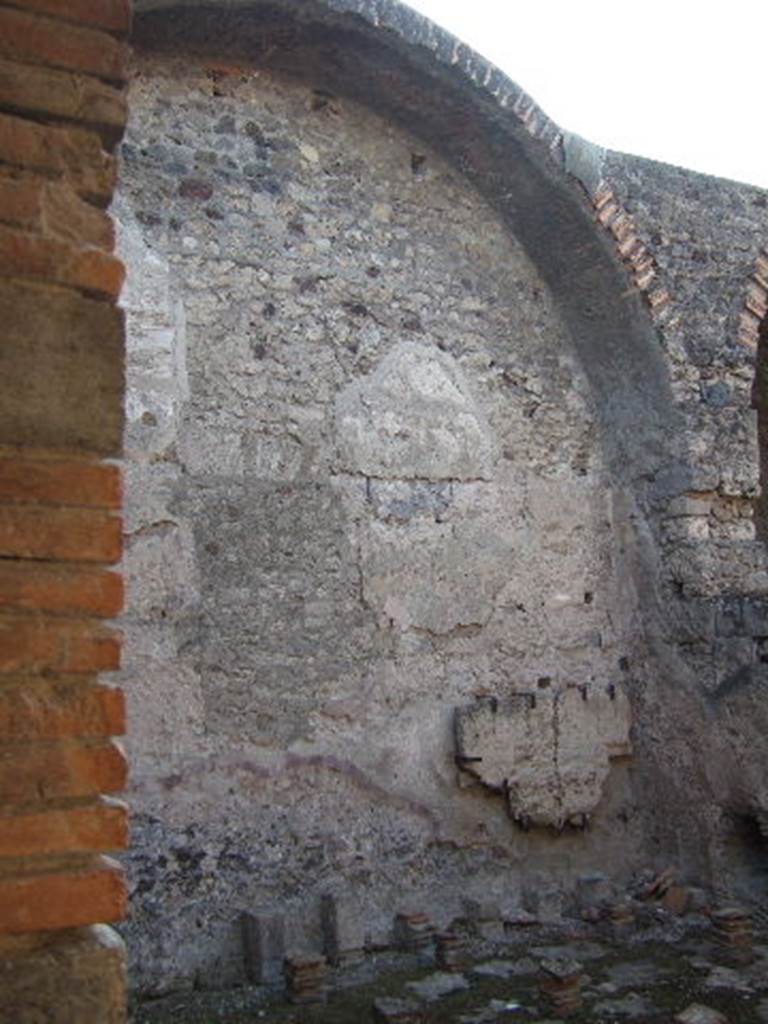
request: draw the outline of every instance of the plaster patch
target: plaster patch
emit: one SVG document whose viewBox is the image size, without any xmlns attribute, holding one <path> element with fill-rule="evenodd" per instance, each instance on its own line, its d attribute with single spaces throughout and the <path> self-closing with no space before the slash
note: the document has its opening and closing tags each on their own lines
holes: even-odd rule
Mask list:
<svg viewBox="0 0 768 1024">
<path fill-rule="evenodd" d="M 615 686 L 593 688 L 582 686 L 542 693 L 518 693 L 503 701 L 485 698 L 455 711 L 456 752 L 460 766 L 493 791 L 505 794 L 510 816 L 521 823 L 562 829 L 566 824 L 581 824 L 594 810 L 600 800 L 612 758 L 630 754 L 630 704 L 625 694 Z"/>
<path fill-rule="evenodd" d="M 339 465 L 342 470 L 379 478 L 399 479 L 455 480 L 491 479 L 493 475 L 494 445 L 490 427 L 475 402 L 456 360 L 432 346 L 427 347 L 413 342 L 399 342 L 384 357 L 373 372 L 361 381 L 350 384 L 340 394 L 336 403 L 336 427 Z"/>
</svg>

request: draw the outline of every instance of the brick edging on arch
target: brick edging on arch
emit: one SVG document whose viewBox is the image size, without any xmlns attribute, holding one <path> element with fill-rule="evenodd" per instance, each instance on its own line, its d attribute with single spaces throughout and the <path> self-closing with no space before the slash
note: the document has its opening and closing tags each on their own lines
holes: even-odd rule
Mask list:
<svg viewBox="0 0 768 1024">
<path fill-rule="evenodd" d="M 764 246 L 760 250 L 755 260 L 752 271 L 746 285 L 746 292 L 738 323 L 737 334 L 737 340 L 740 344 L 753 349 L 757 348 L 761 325 L 768 312 L 768 246 Z"/>
<path fill-rule="evenodd" d="M 605 230 L 614 243 L 616 255 L 630 273 L 633 283 L 643 295 L 653 316 L 658 316 L 672 300 L 669 291 L 659 283 L 657 266 L 653 255 L 640 237 L 634 218 L 626 210 L 609 183 L 602 181 L 591 197 L 597 221 Z"/>
</svg>

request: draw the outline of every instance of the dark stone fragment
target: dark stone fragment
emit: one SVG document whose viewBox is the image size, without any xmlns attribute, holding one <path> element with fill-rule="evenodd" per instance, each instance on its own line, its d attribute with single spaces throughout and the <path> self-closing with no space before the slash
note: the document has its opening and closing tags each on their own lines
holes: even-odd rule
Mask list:
<svg viewBox="0 0 768 1024">
<path fill-rule="evenodd" d="M 250 184 L 253 191 L 263 193 L 277 197 L 282 196 L 282 187 L 279 182 L 272 178 L 263 178 L 259 177 L 251 180 Z"/>
<path fill-rule="evenodd" d="M 361 303 L 347 302 L 342 303 L 345 310 L 350 314 L 357 317 L 365 317 L 369 315 L 369 311 L 365 305 Z"/>
<path fill-rule="evenodd" d="M 702 386 L 702 397 L 704 402 L 708 405 L 717 408 L 725 407 L 731 403 L 731 388 L 724 382 L 717 382 L 711 385 L 706 385 Z"/>
<path fill-rule="evenodd" d="M 217 134 L 233 134 L 235 131 L 235 121 L 234 117 L 228 115 L 221 118 L 217 123 L 214 130 Z"/>
<path fill-rule="evenodd" d="M 136 211 L 136 219 L 145 226 L 150 227 L 159 226 L 162 222 L 162 217 L 153 211 Z"/>
<path fill-rule="evenodd" d="M 181 182 L 179 188 L 179 195 L 183 198 L 199 201 L 206 201 L 212 197 L 214 190 L 212 184 L 200 179 L 188 178 Z"/>
<path fill-rule="evenodd" d="M 258 146 L 266 150 L 270 148 L 270 144 L 260 128 L 254 121 L 248 121 L 243 128 L 243 132 Z"/>
</svg>

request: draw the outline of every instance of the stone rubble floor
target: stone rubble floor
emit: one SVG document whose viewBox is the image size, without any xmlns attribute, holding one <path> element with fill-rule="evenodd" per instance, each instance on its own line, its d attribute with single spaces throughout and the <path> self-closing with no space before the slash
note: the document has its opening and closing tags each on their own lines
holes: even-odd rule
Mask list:
<svg viewBox="0 0 768 1024">
<path fill-rule="evenodd" d="M 429 956 L 382 953 L 369 956 L 359 965 L 329 972 L 329 995 L 326 1003 L 298 1006 L 285 1003 L 284 994 L 253 985 L 225 992 L 194 991 L 134 1005 L 131 1024 L 374 1024 L 374 999 L 405 999 L 419 1005 L 422 1024 L 555 1024 L 558 1020 L 538 990 L 539 962 L 548 958 L 569 958 L 582 963 L 583 1008 L 566 1019 L 573 1024 L 673 1024 L 675 1016 L 694 1003 L 719 1011 L 729 1024 L 768 1024 L 768 935 L 755 935 L 752 963 L 735 966 L 714 940 L 711 925 L 706 917 L 673 918 L 665 916 L 650 927 L 633 928 L 621 934 L 596 927 L 518 929 L 495 941 L 473 939 L 468 946 L 471 965 L 458 974 L 441 973 Z"/>
</svg>

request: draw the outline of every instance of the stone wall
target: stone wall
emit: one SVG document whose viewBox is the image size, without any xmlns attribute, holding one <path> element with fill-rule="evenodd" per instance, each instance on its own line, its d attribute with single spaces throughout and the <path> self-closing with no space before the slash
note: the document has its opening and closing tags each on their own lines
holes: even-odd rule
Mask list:
<svg viewBox="0 0 768 1024">
<path fill-rule="evenodd" d="M 618 577 L 619 526 L 589 388 L 546 284 L 485 201 L 433 149 L 362 107 L 282 76 L 149 55 L 136 61 L 117 215 L 129 277 L 125 297 L 129 339 L 126 669 L 123 678 L 131 710 L 135 823 L 131 867 L 134 909 L 128 931 L 138 983 L 157 987 L 242 977 L 237 913 L 265 905 L 287 912 L 293 943 L 318 943 L 320 896 L 340 887 L 359 899 L 371 945 L 389 941 L 393 908 L 415 900 L 447 920 L 460 911 L 468 872 L 477 895 L 491 888 L 521 901 L 539 866 L 545 888 L 565 889 L 571 873 L 616 842 L 612 822 L 627 794 L 626 769 L 618 767 L 605 787 L 609 761 L 582 720 L 611 691 L 620 703 L 629 665 L 641 660 L 634 595 Z M 516 693 L 534 694 L 542 708 L 564 706 L 583 734 L 567 788 L 592 780 L 574 803 L 558 795 L 545 822 L 561 827 L 597 813 L 590 833 L 523 833 L 510 822 L 503 798 L 457 767 L 452 723 L 457 708 Z M 556 783 L 545 774 L 519 800 L 515 814 L 525 821 Z M 557 775 L 554 732 L 540 751 Z M 573 867 L 560 869 L 564 849 Z"/>
<path fill-rule="evenodd" d="M 355 909 L 357 945 L 387 946 L 398 909 L 426 909 L 441 926 L 481 896 L 549 916 L 568 911 L 577 876 L 597 869 L 624 883 L 638 868 L 677 866 L 686 879 L 759 904 L 767 897 L 754 860 L 768 808 L 764 785 L 765 555 L 753 525 L 760 464 L 753 397 L 766 220 L 764 193 L 592 148 L 558 130 L 517 87 L 434 26 L 386 0 L 191 5 L 146 0 L 140 20 L 117 217 L 129 278 L 125 299 L 129 340 L 125 683 L 131 711 L 135 840 L 129 859 L 133 913 L 127 928 L 137 986 L 149 992 L 243 980 L 242 911 L 284 918 L 288 948 L 317 951 L 323 943 L 321 908 L 343 895 Z"/>
<path fill-rule="evenodd" d="M 124 787 L 126 767 L 123 751 L 111 737 L 124 731 L 122 694 L 98 674 L 119 667 L 119 639 L 107 623 L 122 607 L 122 578 L 110 568 L 121 556 L 121 476 L 114 462 L 122 444 L 123 320 L 116 304 L 124 269 L 113 253 L 115 231 L 105 209 L 113 193 L 117 166 L 114 150 L 127 117 L 124 91 L 130 10 L 128 2 L 22 0 L 0 6 L 0 309 L 3 337 L 0 347 L 0 1021 L 117 1022 L 125 1019 L 125 968 L 122 941 L 102 922 L 118 920 L 125 912 L 126 888 L 120 864 L 102 854 L 126 847 L 126 807 L 112 796 Z"/>
<path fill-rule="evenodd" d="M 715 882 L 725 891 L 766 901 L 765 883 L 742 868 L 752 857 L 743 836 L 765 830 L 767 800 L 762 737 L 765 733 L 765 638 L 768 633 L 768 580 L 764 534 L 758 537 L 755 522 L 766 492 L 760 464 L 765 462 L 765 352 L 757 349 L 761 329 L 766 330 L 765 248 L 768 231 L 766 191 L 638 159 L 609 155 L 603 168 L 652 255 L 658 281 L 670 298 L 656 318 L 659 340 L 667 356 L 676 403 L 683 416 L 678 443 L 683 454 L 681 467 L 654 496 L 662 558 L 658 577 L 665 618 L 660 634 L 674 664 L 672 679 L 701 697 L 704 714 L 692 735 L 706 736 L 710 753 L 709 806 L 714 819 L 711 840 Z M 762 439 L 758 432 L 758 416 L 763 418 Z"/>
</svg>

